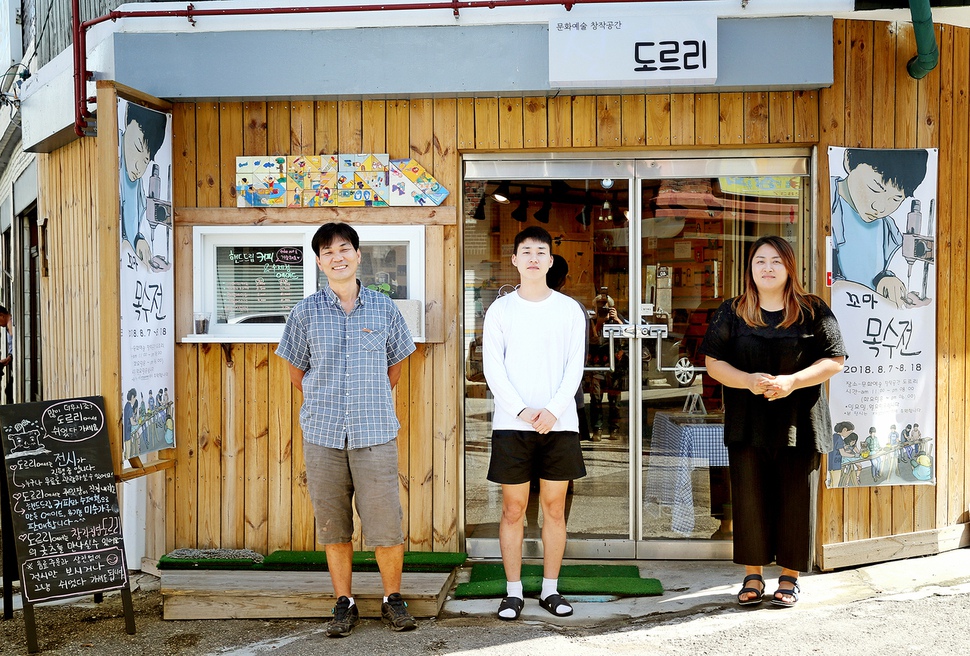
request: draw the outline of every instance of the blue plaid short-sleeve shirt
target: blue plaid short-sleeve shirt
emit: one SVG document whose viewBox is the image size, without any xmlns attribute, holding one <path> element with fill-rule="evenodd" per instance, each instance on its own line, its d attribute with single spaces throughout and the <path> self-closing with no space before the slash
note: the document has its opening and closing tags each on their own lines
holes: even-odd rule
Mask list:
<svg viewBox="0 0 970 656">
<path fill-rule="evenodd" d="M 305 440 L 312 444 L 339 449 L 356 449 L 385 443 L 394 439 L 400 426 L 395 413 L 387 367 L 402 361 L 416 349 L 410 331 L 393 301 L 385 295 L 362 286 L 353 311 L 348 316 L 341 306 L 339 299 L 328 285 L 319 291 L 305 298 L 294 307 L 288 319 L 276 354 L 306 372 L 303 381 L 304 400 L 299 414 Z"/>
</svg>

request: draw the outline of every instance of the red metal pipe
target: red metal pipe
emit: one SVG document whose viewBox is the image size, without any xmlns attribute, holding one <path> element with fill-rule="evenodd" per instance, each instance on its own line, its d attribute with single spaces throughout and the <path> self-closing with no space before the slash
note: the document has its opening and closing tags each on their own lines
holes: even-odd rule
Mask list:
<svg viewBox="0 0 970 656">
<path fill-rule="evenodd" d="M 196 17 L 299 14 L 317 14 L 363 12 L 451 9 L 457 19 L 460 9 L 508 7 L 563 5 L 567 11 L 578 4 L 611 4 L 661 2 L 670 0 L 572 0 L 568 2 L 561 0 L 444 0 L 440 2 L 423 2 L 394 5 L 351 5 L 320 7 L 271 7 L 216 9 L 196 9 L 193 4 L 188 4 L 185 10 L 115 11 L 82 23 L 79 17 L 79 0 L 71 0 L 75 77 L 75 131 L 78 136 L 85 136 L 90 133 L 86 130 L 91 114 L 88 108 L 89 99 L 85 97 L 89 74 L 86 63 L 86 31 L 95 25 L 124 18 L 169 17 L 185 17 L 193 25 Z"/>
<path fill-rule="evenodd" d="M 87 111 L 87 105 L 84 99 L 85 91 L 85 86 L 81 78 L 82 70 L 86 72 L 86 58 L 80 42 L 86 33 L 81 27 L 79 12 L 79 0 L 71 0 L 72 14 L 72 27 L 73 37 L 72 42 L 74 62 L 74 97 L 75 131 L 78 136 L 85 136 L 86 122 L 84 118 Z"/>
</svg>

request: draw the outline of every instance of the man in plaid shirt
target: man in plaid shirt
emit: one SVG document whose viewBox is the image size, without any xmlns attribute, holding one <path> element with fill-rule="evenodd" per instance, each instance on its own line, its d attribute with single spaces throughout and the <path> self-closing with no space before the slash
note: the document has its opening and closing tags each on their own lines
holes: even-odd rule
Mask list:
<svg viewBox="0 0 970 656">
<path fill-rule="evenodd" d="M 289 316 L 276 354 L 288 361 L 292 383 L 305 394 L 299 417 L 303 431 L 308 488 L 315 512 L 318 540 L 325 545 L 329 570 L 338 601 L 326 631 L 329 637 L 349 636 L 360 617 L 351 591 L 353 546 L 353 502 L 357 506 L 366 543 L 374 547 L 384 590 L 382 617 L 394 630 L 401 631 L 417 628 L 400 594 L 404 549 L 398 477 L 397 432 L 399 428 L 391 392 L 400 377 L 403 362 L 415 349 L 409 329 L 396 306 L 389 297 L 362 286 L 356 275 L 361 259 L 358 234 L 349 224 L 327 222 L 313 236 L 312 245 L 319 269 L 327 276 L 328 285 L 296 304 Z"/>
</svg>

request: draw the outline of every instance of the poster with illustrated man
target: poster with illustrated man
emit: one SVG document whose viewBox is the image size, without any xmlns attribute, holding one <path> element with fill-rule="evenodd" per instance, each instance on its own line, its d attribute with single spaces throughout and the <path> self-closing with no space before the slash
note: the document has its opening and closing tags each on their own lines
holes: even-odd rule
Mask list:
<svg viewBox="0 0 970 656">
<path fill-rule="evenodd" d="M 937 149 L 892 149 L 829 148 L 831 228 L 830 247 L 832 308 L 840 324 L 849 354 L 842 374 L 830 381 L 834 447 L 827 457 L 827 487 L 935 484 L 936 280 L 936 219 L 938 156 Z"/>
<path fill-rule="evenodd" d="M 174 446 L 174 273 L 172 267 L 172 116 L 120 98 L 118 106 L 119 147 L 121 325 L 121 359 L 123 458 L 127 459 Z"/>
</svg>

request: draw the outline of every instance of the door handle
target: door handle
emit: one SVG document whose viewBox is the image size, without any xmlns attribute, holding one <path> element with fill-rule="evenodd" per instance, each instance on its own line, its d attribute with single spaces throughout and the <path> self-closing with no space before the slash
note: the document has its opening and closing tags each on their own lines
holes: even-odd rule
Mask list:
<svg viewBox="0 0 970 656">
<path fill-rule="evenodd" d="M 603 334 L 609 339 L 609 365 L 602 367 L 584 367 L 584 371 L 589 372 L 615 372 L 616 365 L 614 344 L 617 337 L 628 338 L 632 338 L 636 337 L 637 327 L 621 324 L 603 324 Z"/>
</svg>

